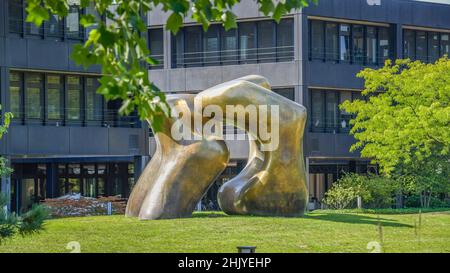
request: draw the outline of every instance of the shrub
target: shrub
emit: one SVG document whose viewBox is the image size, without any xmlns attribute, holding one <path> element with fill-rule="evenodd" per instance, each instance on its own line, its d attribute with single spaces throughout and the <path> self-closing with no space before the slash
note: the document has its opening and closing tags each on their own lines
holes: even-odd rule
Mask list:
<svg viewBox="0 0 450 273">
<path fill-rule="evenodd" d="M 33 206 L 31 210 L 21 216 L 16 216 L 15 214 L 3 211 L 3 207 L 7 204 L 7 196 L 0 194 L 0 245 L 7 239 L 13 236 L 18 233 L 23 236 L 32 234 L 38 232 L 43 229 L 44 220 L 47 218 L 48 214 L 47 210 L 43 206 L 37 205 Z"/>
<path fill-rule="evenodd" d="M 356 174 L 346 174 L 340 179 L 339 179 L 325 195 L 323 202 L 330 208 L 337 209 L 350 208 L 355 207 L 357 196 L 361 197 L 364 208 L 390 208 L 394 202 L 394 198 L 400 187 L 397 179 L 371 175 L 367 176 Z"/>
<path fill-rule="evenodd" d="M 347 187 L 346 185 L 339 183 L 335 183 L 330 190 L 325 193 L 325 197 L 322 202 L 330 209 L 342 209 L 351 208 L 354 204 L 358 195 L 357 190 L 352 187 Z"/>
</svg>

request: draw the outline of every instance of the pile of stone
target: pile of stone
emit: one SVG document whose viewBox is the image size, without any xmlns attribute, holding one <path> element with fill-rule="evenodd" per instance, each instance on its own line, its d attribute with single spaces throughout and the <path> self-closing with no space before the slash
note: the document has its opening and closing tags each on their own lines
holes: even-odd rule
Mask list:
<svg viewBox="0 0 450 273">
<path fill-rule="evenodd" d="M 64 217 L 90 216 L 114 214 L 124 214 L 126 205 L 126 200 L 116 196 L 94 198 L 84 197 L 79 194 L 71 194 L 52 199 L 46 199 L 41 202 L 49 209 L 51 216 L 55 218 Z"/>
</svg>

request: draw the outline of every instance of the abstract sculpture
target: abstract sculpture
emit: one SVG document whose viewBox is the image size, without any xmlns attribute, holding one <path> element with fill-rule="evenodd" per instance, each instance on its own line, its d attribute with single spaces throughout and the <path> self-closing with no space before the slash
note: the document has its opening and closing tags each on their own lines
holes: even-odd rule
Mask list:
<svg viewBox="0 0 450 273">
<path fill-rule="evenodd" d="M 210 105 L 217 105 L 225 112 L 227 105 L 240 105 L 246 107 L 253 104 L 258 110 L 258 118 L 261 122 L 262 117 L 267 116 L 267 122 L 259 123 L 258 126 L 270 126 L 272 112 L 265 106 L 279 106 L 279 116 L 275 120 L 279 122 L 278 147 L 274 150 L 262 151 L 262 146 L 266 144 L 267 140 L 262 140 L 261 131 L 248 125 L 249 120 L 248 115 L 244 124 L 238 124 L 234 118 L 227 121 L 244 130 L 256 140 L 250 140 L 250 147 L 248 163 L 241 173 L 231 180 L 225 183 L 219 190 L 218 199 L 221 209 L 228 214 L 245 214 L 275 216 L 303 216 L 307 204 L 308 192 L 306 186 L 306 179 L 303 156 L 303 134 L 306 121 L 306 108 L 269 90 L 270 86 L 265 78 L 250 75 L 250 79 L 258 77 L 259 81 L 249 81 L 249 76 L 213 87 L 198 94 L 195 99 L 204 109 Z"/>
<path fill-rule="evenodd" d="M 223 140 L 207 139 L 196 141 L 176 141 L 171 136 L 171 129 L 176 119 L 170 118 L 165 121 L 161 132 L 157 132 L 155 136 L 157 148 L 153 157 L 142 173 L 129 198 L 126 210 L 126 216 L 137 216 L 141 219 L 157 219 L 190 217 L 196 205 L 200 200 L 212 182 L 226 167 L 229 157 L 229 152 Z M 165 98 L 171 108 L 177 107 L 186 108 L 192 107 L 195 94 L 187 95 L 169 95 Z"/>
<path fill-rule="evenodd" d="M 223 211 L 229 214 L 245 214 L 279 216 L 303 216 L 307 201 L 306 177 L 304 168 L 302 140 L 306 119 L 306 108 L 271 91 L 269 82 L 263 77 L 252 75 L 221 84 L 194 95 L 167 95 L 167 101 L 171 108 L 191 115 L 187 119 L 179 117 L 166 119 L 162 132 L 156 133 L 157 150 L 151 161 L 146 167 L 133 190 L 128 202 L 126 212 L 126 216 L 137 216 L 141 219 L 153 219 L 190 217 L 195 207 L 209 187 L 225 168 L 229 158 L 229 153 L 224 141 L 216 136 L 205 134 L 200 127 L 215 119 L 220 122 L 230 123 L 248 133 L 250 144 L 248 163 L 241 173 L 221 187 L 218 194 L 219 204 Z M 229 106 L 240 106 L 244 108 L 254 106 L 255 112 L 244 113 L 243 122 L 237 122 L 233 116 L 221 116 L 205 117 L 204 111 L 212 106 L 225 113 Z M 180 121 L 190 128 L 189 135 L 198 140 L 176 140 L 171 129 Z M 276 127 L 276 139 L 268 139 L 262 132 L 267 132 L 270 127 L 272 133 Z M 251 116 L 256 113 L 258 126 L 251 126 Z M 268 108 L 275 106 L 280 110 L 275 112 Z M 274 140 L 277 145 L 274 149 L 269 149 Z M 200 124 L 193 121 L 200 118 Z"/>
</svg>

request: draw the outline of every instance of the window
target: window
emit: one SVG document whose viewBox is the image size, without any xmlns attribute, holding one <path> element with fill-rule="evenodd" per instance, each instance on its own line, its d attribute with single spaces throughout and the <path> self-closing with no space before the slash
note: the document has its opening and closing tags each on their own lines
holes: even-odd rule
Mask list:
<svg viewBox="0 0 450 273">
<path fill-rule="evenodd" d="M 184 33 L 185 29 L 180 29 L 176 36 L 172 36 L 172 44 L 171 42 L 172 48 L 172 68 L 178 68 L 183 67 L 185 66 L 184 51 Z"/>
<path fill-rule="evenodd" d="M 311 21 L 311 58 L 314 59 L 323 59 L 324 38 L 324 30 L 323 26 L 324 26 L 322 21 Z"/>
<path fill-rule="evenodd" d="M 353 101 L 357 99 L 363 99 L 360 91 L 346 91 L 328 90 L 310 89 L 310 109 L 311 120 L 310 129 L 312 132 L 333 133 L 348 133 L 350 129 L 350 121 L 353 117 L 351 114 L 339 109 L 339 105 L 347 101 Z"/>
<path fill-rule="evenodd" d="M 429 32 L 422 30 L 404 29 L 403 34 L 404 44 L 403 46 L 404 58 L 409 58 L 412 60 L 419 60 L 423 62 L 434 62 L 444 55 L 449 54 L 450 50 L 449 33 Z"/>
<path fill-rule="evenodd" d="M 184 60 L 186 63 L 186 67 L 190 67 L 202 65 L 203 60 L 202 59 L 202 33 L 203 31 L 201 27 L 195 27 L 187 28 L 185 35 L 185 49 Z"/>
<path fill-rule="evenodd" d="M 79 24 L 80 16 L 80 7 L 77 5 L 70 5 L 69 8 L 68 14 L 66 18 L 66 34 L 68 38 L 77 39 L 83 39 L 80 23 Z"/>
<path fill-rule="evenodd" d="M 52 120 L 61 121 L 63 117 L 62 108 L 63 110 L 63 82 L 60 75 L 47 75 L 47 90 L 46 94 L 47 98 L 47 112 L 46 110 L 48 120 Z"/>
<path fill-rule="evenodd" d="M 353 49 L 352 51 L 353 63 L 359 64 L 363 64 L 364 60 L 364 26 L 360 25 L 353 25 L 352 28 Z"/>
<path fill-rule="evenodd" d="M 96 19 L 96 21 L 100 21 L 100 19 L 103 19 L 97 12 L 95 8 L 95 3 L 92 1 L 90 1 L 88 6 L 85 9 L 85 13 L 91 15 L 93 15 Z M 98 25 L 98 23 L 93 24 L 93 25 L 86 27 L 85 31 L 86 39 L 91 31 L 91 30 L 96 29 Z M 104 20 L 103 20 L 101 21 L 106 21 Z"/>
<path fill-rule="evenodd" d="M 324 93 L 320 91 L 311 91 L 311 127 L 313 132 L 322 132 L 325 127 L 324 116 Z"/>
<path fill-rule="evenodd" d="M 8 4 L 9 22 L 9 32 L 22 34 L 23 32 L 23 5 L 22 0 L 9 0 Z"/>
<path fill-rule="evenodd" d="M 348 132 L 350 129 L 350 120 L 352 119 L 352 115 L 348 113 L 344 110 L 340 108 L 339 113 L 340 114 L 338 122 L 337 127 L 339 127 L 339 131 L 344 132 Z M 347 91 L 343 91 L 339 93 L 339 95 L 340 99 L 339 104 L 340 105 L 346 101 L 352 101 L 352 93 L 354 93 L 355 92 Z"/>
<path fill-rule="evenodd" d="M 332 22 L 312 20 L 310 22 L 310 56 L 311 60 L 317 59 L 327 61 L 368 65 L 378 65 L 386 59 L 391 58 L 392 47 L 390 28 L 386 27 L 354 24 Z"/>
<path fill-rule="evenodd" d="M 240 53 L 239 51 L 241 63 L 252 63 L 256 62 L 257 55 L 256 54 L 256 45 L 257 47 L 256 38 L 256 23 L 252 22 L 239 23 L 239 37 Z"/>
<path fill-rule="evenodd" d="M 295 89 L 293 88 L 280 88 L 276 89 L 273 89 L 274 92 L 284 97 L 293 101 L 295 101 Z"/>
<path fill-rule="evenodd" d="M 276 41 L 275 22 L 270 20 L 265 21 L 259 21 L 257 27 L 258 33 L 258 61 L 263 63 L 270 62 L 274 62 L 276 57 Z"/>
<path fill-rule="evenodd" d="M 428 33 L 428 48 L 429 62 L 435 63 L 434 62 L 439 59 L 440 55 L 440 48 L 439 33 L 433 32 L 432 33 Z"/>
<path fill-rule="evenodd" d="M 345 62 L 349 62 L 350 60 L 350 25 L 346 24 L 341 24 L 340 27 L 340 36 L 339 40 L 340 46 L 340 61 Z"/>
<path fill-rule="evenodd" d="M 325 114 L 326 112 L 325 120 L 325 124 L 326 132 L 336 132 L 335 128 L 337 127 L 338 107 L 338 100 L 337 93 L 335 92 L 330 91 L 330 92 L 325 91 Z"/>
<path fill-rule="evenodd" d="M 46 30 L 46 35 L 54 37 L 62 37 L 63 35 L 63 20 L 56 15 L 52 14 L 51 14 L 49 20 L 45 22 L 44 22 Z"/>
<path fill-rule="evenodd" d="M 22 103 L 23 95 L 23 89 L 22 85 L 23 79 L 23 74 L 18 72 L 11 72 L 9 75 L 9 90 L 10 110 L 12 113 L 14 117 L 14 119 L 22 119 L 23 117 Z"/>
<path fill-rule="evenodd" d="M 390 37 L 389 29 L 385 27 L 380 27 L 379 30 L 378 34 L 379 36 L 379 50 L 380 62 L 384 63 L 384 61 L 390 58 L 390 45 Z"/>
<path fill-rule="evenodd" d="M 404 58 L 408 58 L 412 60 L 416 59 L 415 58 L 416 41 L 415 40 L 415 31 L 411 30 L 404 30 L 404 45 L 403 56 Z"/>
<path fill-rule="evenodd" d="M 237 62 L 238 56 L 237 45 L 238 47 L 237 34 L 237 30 L 235 29 L 231 29 L 228 31 L 224 31 L 226 30 L 222 29 L 222 41 L 221 54 L 222 64 L 226 65 L 229 64 L 236 64 Z"/>
<path fill-rule="evenodd" d="M 37 27 L 34 23 L 28 22 L 26 24 L 26 34 L 31 35 L 38 36 L 42 36 L 43 34 L 43 30 L 44 24 L 43 24 L 39 27 Z"/>
<path fill-rule="evenodd" d="M 339 54 L 338 33 L 338 24 L 329 22 L 326 23 L 325 44 L 325 59 L 328 61 L 337 61 L 339 58 Z"/>
<path fill-rule="evenodd" d="M 219 39 L 220 35 L 220 29 L 218 25 L 213 25 L 209 27 L 207 32 L 203 34 L 203 49 L 204 47 L 203 57 L 204 65 L 206 66 L 219 65 L 220 63 L 220 43 Z"/>
<path fill-rule="evenodd" d="M 39 123 L 42 118 L 42 106 L 43 84 L 43 79 L 42 74 L 32 73 L 28 73 L 30 74 L 26 74 L 25 100 L 25 110 L 26 118 L 29 123 L 33 123 L 33 119 L 34 120 Z"/>
<path fill-rule="evenodd" d="M 10 110 L 14 116 L 14 122 L 33 124 L 64 126 L 69 125 L 98 126 L 108 126 L 103 123 L 111 116 L 112 120 L 111 126 L 124 127 L 139 127 L 140 125 L 137 113 L 132 113 L 127 116 L 118 116 L 118 111 L 121 105 L 121 100 L 110 101 L 108 104 L 112 107 L 106 109 L 102 95 L 95 93 L 100 84 L 97 77 L 91 76 L 65 75 L 49 73 L 25 73 L 14 71 L 9 72 L 9 100 Z"/>
<path fill-rule="evenodd" d="M 424 31 L 417 31 L 416 34 L 416 59 L 425 62 L 427 62 L 427 33 Z"/>
<path fill-rule="evenodd" d="M 294 56 L 294 36 L 293 19 L 282 19 L 278 25 L 276 25 L 277 29 L 277 57 L 279 62 L 285 61 L 289 61 L 293 60 Z"/>
<path fill-rule="evenodd" d="M 293 38 L 294 34 L 293 29 L 293 20 L 289 18 L 281 20 L 278 25 L 272 20 L 267 20 L 255 22 L 248 22 L 238 23 L 238 28 L 227 31 L 219 24 L 215 24 L 211 25 L 206 33 L 198 26 L 190 26 L 182 28 L 175 36 L 172 36 L 172 68 L 189 67 L 193 67 L 219 65 L 228 65 L 240 63 L 275 62 L 289 61 L 293 60 L 294 54 Z"/>
<path fill-rule="evenodd" d="M 377 29 L 378 28 L 369 26 L 366 31 L 366 63 L 369 64 L 375 65 L 378 63 L 377 56 Z"/>
<path fill-rule="evenodd" d="M 81 83 L 81 78 L 78 76 L 67 76 L 67 98 L 66 103 L 67 107 L 66 111 L 68 121 L 73 123 L 75 121 L 80 121 L 81 119 L 81 92 L 82 88 Z"/>
<path fill-rule="evenodd" d="M 160 69 L 164 67 L 164 50 L 163 35 L 164 33 L 162 28 L 157 28 L 159 29 L 151 29 L 150 28 L 148 38 L 149 36 L 149 47 L 151 56 L 159 63 L 152 66 L 153 68 Z"/>
<path fill-rule="evenodd" d="M 99 86 L 98 78 L 89 77 L 85 79 L 86 87 L 85 91 L 86 95 L 86 116 L 88 123 L 93 124 L 100 124 L 102 120 L 103 114 L 103 99 L 101 95 L 96 93 Z"/>
<path fill-rule="evenodd" d="M 441 37 L 441 55 L 450 55 L 450 34 L 442 34 Z"/>
</svg>

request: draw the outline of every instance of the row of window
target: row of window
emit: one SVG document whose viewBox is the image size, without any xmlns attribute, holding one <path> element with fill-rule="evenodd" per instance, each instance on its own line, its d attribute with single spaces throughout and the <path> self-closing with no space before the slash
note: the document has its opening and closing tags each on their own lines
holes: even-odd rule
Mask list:
<svg viewBox="0 0 450 273">
<path fill-rule="evenodd" d="M 220 25 L 211 25 L 206 33 L 201 26 L 190 26 L 182 28 L 172 39 L 172 68 L 208 66 L 237 64 L 242 63 L 252 63 L 275 62 L 292 61 L 294 57 L 294 35 L 293 18 L 282 19 L 278 25 L 272 20 L 266 20 L 255 22 L 239 22 L 237 28 L 227 31 Z M 156 51 L 162 53 L 162 49 Z M 162 41 L 160 45 L 162 48 Z"/>
<path fill-rule="evenodd" d="M 450 54 L 450 33 L 444 33 L 432 32 L 417 30 L 405 29 L 403 33 L 404 47 L 404 58 L 409 58 L 413 60 L 419 60 L 423 62 L 434 62 L 442 56 L 446 54 Z"/>
<path fill-rule="evenodd" d="M 136 127 L 140 124 L 137 115 L 127 116 L 119 116 L 118 111 L 121 101 L 111 101 L 105 102 L 102 96 L 95 92 L 99 86 L 98 78 L 94 77 L 74 75 L 65 75 L 45 73 L 28 73 L 12 71 L 9 76 L 9 90 L 10 110 L 14 116 L 14 121 L 21 124 L 33 124 L 62 126 L 67 125 L 81 126 L 130 127 Z"/>
<path fill-rule="evenodd" d="M 74 2 L 69 6 L 68 14 L 64 19 L 52 14 L 48 21 L 44 21 L 41 27 L 37 27 L 33 23 L 25 22 L 26 15 L 25 4 L 25 0 L 8 0 L 9 28 L 9 33 L 16 33 L 22 35 L 42 36 L 59 38 L 78 39 L 85 39 L 85 30 L 83 28 L 80 23 L 80 16 L 83 14 L 90 14 L 97 16 L 92 2 L 91 6 L 84 9 L 80 9 L 79 5 Z M 86 33 L 89 33 L 90 29 L 96 26 L 91 26 L 86 31 Z"/>
<path fill-rule="evenodd" d="M 386 27 L 343 23 L 314 20 L 310 20 L 310 58 L 316 60 L 349 63 L 373 65 L 383 64 L 385 60 L 390 58 L 393 51 L 391 48 L 393 44 L 391 34 L 390 28 Z"/>
<path fill-rule="evenodd" d="M 343 110 L 339 109 L 339 105 L 346 101 L 352 101 L 356 99 L 363 99 L 360 91 L 341 91 L 329 90 L 311 89 L 309 95 L 310 93 L 310 131 L 313 132 L 336 133 L 348 133 L 350 129 L 350 125 L 349 123 L 353 116 Z"/>
</svg>

